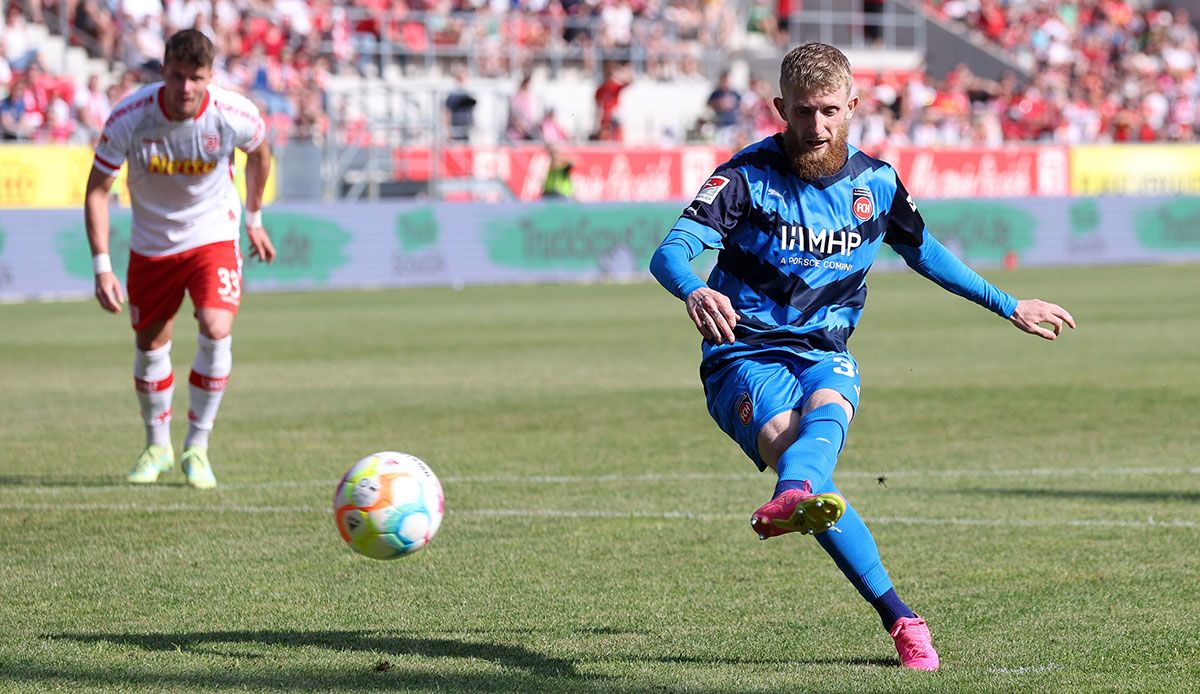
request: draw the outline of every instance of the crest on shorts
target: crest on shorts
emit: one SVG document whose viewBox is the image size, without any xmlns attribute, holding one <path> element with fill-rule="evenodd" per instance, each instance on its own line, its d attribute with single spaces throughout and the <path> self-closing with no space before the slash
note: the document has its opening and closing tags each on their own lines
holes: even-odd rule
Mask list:
<svg viewBox="0 0 1200 694">
<path fill-rule="evenodd" d="M 737 402 L 736 409 L 740 422 L 745 426 L 749 425 L 753 418 L 753 406 L 748 392 L 743 392 Z"/>
<path fill-rule="evenodd" d="M 874 213 L 874 205 L 872 193 L 869 188 L 853 188 L 853 194 L 852 211 L 856 218 L 862 221 L 866 221 L 872 218 Z"/>
<path fill-rule="evenodd" d="M 220 148 L 220 137 L 219 133 L 204 133 L 202 136 L 202 147 L 204 151 L 209 154 L 214 154 L 218 152 Z"/>
</svg>

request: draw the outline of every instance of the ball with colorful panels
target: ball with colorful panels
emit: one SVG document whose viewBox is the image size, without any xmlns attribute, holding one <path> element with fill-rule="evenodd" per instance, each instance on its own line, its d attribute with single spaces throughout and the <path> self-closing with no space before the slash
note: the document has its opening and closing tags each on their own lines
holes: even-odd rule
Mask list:
<svg viewBox="0 0 1200 694">
<path fill-rule="evenodd" d="M 395 559 L 415 552 L 426 546 L 437 532 L 444 514 L 444 497 L 440 482 L 430 467 L 417 457 L 405 453 L 386 451 L 372 454 L 356 462 L 343 476 L 336 489 L 333 505 L 336 523 L 341 536 L 354 551 L 373 559 Z"/>
</svg>

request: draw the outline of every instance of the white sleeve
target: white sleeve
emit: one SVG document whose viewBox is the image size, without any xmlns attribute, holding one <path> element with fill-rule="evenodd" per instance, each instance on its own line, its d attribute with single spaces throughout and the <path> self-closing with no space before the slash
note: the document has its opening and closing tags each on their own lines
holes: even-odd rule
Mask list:
<svg viewBox="0 0 1200 694">
<path fill-rule="evenodd" d="M 94 167 L 109 176 L 116 176 L 126 159 L 134 124 L 137 119 L 131 112 L 130 105 L 126 104 L 121 108 L 115 109 L 104 125 L 95 150 Z"/>
<path fill-rule="evenodd" d="M 234 132 L 236 146 L 246 152 L 252 151 L 258 148 L 266 138 L 266 127 L 265 122 L 255 104 L 244 96 L 225 90 L 218 98 L 218 108 Z"/>
</svg>

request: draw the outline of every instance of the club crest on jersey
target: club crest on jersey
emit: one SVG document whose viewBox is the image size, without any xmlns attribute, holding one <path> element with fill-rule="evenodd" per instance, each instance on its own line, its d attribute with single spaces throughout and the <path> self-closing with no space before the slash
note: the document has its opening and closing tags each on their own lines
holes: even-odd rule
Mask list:
<svg viewBox="0 0 1200 694">
<path fill-rule="evenodd" d="M 712 176 L 705 182 L 693 201 L 709 204 L 713 202 L 722 189 L 728 185 L 730 179 L 724 176 Z"/>
<path fill-rule="evenodd" d="M 753 418 L 753 406 L 749 394 L 743 391 L 737 402 L 736 409 L 738 417 L 743 426 L 748 426 Z"/>
<path fill-rule="evenodd" d="M 220 138 L 219 133 L 204 133 L 202 136 L 202 147 L 204 151 L 209 154 L 214 154 L 218 152 L 220 148 Z"/>
<path fill-rule="evenodd" d="M 854 188 L 852 199 L 852 210 L 855 217 L 862 221 L 866 221 L 872 218 L 874 213 L 874 205 L 872 193 L 869 188 Z"/>
</svg>

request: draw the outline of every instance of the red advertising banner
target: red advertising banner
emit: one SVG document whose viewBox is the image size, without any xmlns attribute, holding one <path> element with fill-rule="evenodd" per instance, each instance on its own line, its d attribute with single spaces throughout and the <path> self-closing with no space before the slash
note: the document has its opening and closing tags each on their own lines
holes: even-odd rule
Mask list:
<svg viewBox="0 0 1200 694">
<path fill-rule="evenodd" d="M 958 198 L 1003 198 L 1049 196 L 1067 196 L 1071 194 L 1070 156 L 1068 147 L 1028 145 L 995 148 L 977 147 L 951 149 L 906 147 L 894 148 L 881 153 L 881 157 L 895 167 L 909 192 L 917 199 Z"/>
<path fill-rule="evenodd" d="M 1071 192 L 1070 148 L 1063 146 L 1024 145 L 994 148 L 974 147 L 957 149 L 898 147 L 879 153 L 881 158 L 894 166 L 914 199 L 1068 196 Z M 634 148 L 602 145 L 562 147 L 557 150 L 574 163 L 572 175 L 576 199 L 582 202 L 627 202 L 682 201 L 691 200 L 712 171 L 734 153 L 728 149 L 710 146 L 688 146 L 665 148 Z M 511 147 L 443 147 L 436 171 L 431 148 L 397 148 L 393 154 L 397 180 L 426 181 L 432 178 L 504 182 L 516 200 L 527 201 L 539 199 L 550 161 L 548 150 L 536 144 Z"/>
<path fill-rule="evenodd" d="M 561 146 L 557 151 L 573 163 L 572 177 L 576 200 L 583 202 L 619 201 L 623 202 L 684 201 L 691 199 L 714 169 L 732 155 L 729 149 L 709 146 L 688 146 L 665 148 L 631 148 L 616 146 Z M 424 181 L 435 177 L 446 179 L 496 180 L 505 182 L 516 199 L 526 201 L 539 199 L 550 162 L 549 151 L 539 146 L 493 147 L 452 146 L 441 149 L 440 166 L 435 170 L 432 150 L 428 148 L 397 148 L 394 153 L 394 167 L 397 180 Z"/>
</svg>

